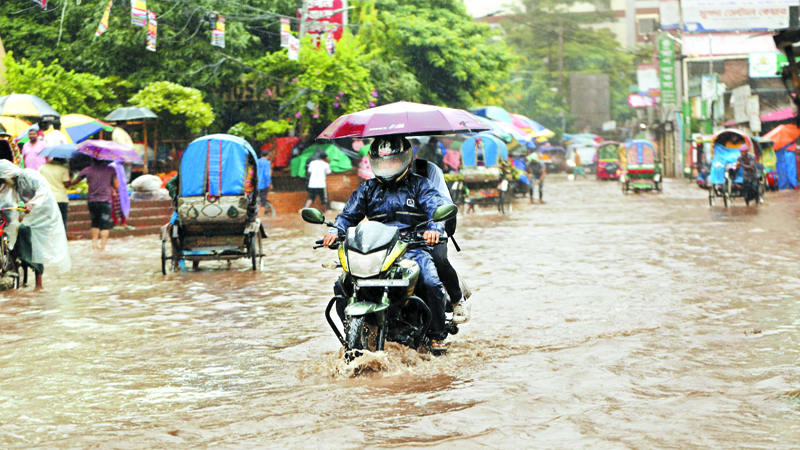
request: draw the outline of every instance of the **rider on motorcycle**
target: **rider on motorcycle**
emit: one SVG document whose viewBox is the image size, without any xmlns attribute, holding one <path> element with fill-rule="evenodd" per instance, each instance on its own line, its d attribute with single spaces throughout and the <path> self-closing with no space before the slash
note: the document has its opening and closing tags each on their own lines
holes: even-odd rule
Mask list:
<svg viewBox="0 0 800 450">
<path fill-rule="evenodd" d="M 432 218 L 436 208 L 446 203 L 430 182 L 412 171 L 413 151 L 408 140 L 400 136 L 377 137 L 370 146 L 369 159 L 375 178 L 367 181 L 352 194 L 343 211 L 335 220 L 335 225 L 343 230 L 355 226 L 365 218 L 402 229 L 410 229 Z M 407 256 L 417 262 L 420 268 L 419 285 L 423 287 L 424 299 L 432 314 L 432 319 L 427 333 L 432 342 L 432 350 L 446 350 L 445 311 L 446 294 L 432 258 L 430 247 L 409 250 Z M 438 244 L 444 226 L 432 221 L 422 235 L 429 247 Z M 323 244 L 326 248 L 337 241 L 339 231 L 334 228 L 323 239 Z M 344 304 L 336 304 L 340 318 L 344 317 Z M 341 296 L 344 288 L 336 282 L 335 293 Z"/>
</svg>

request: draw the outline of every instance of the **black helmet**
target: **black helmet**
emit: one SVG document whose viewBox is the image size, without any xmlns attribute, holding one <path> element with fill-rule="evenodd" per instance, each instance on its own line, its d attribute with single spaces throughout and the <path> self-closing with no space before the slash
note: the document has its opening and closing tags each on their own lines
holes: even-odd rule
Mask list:
<svg viewBox="0 0 800 450">
<path fill-rule="evenodd" d="M 369 159 L 371 168 L 374 174 L 379 181 L 384 183 L 399 182 L 406 178 L 411 172 L 410 168 L 413 160 L 413 151 L 410 143 L 405 137 L 399 136 L 382 136 L 375 138 L 371 145 L 369 152 Z"/>
</svg>

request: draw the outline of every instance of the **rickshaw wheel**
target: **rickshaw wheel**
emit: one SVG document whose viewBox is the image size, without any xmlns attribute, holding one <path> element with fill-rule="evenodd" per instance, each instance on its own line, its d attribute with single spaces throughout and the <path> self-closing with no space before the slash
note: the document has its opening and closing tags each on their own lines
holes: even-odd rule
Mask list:
<svg viewBox="0 0 800 450">
<path fill-rule="evenodd" d="M 727 189 L 724 189 L 723 192 L 723 197 L 724 205 L 726 208 L 729 207 L 730 202 L 730 198 Z"/>
<path fill-rule="evenodd" d="M 178 271 L 179 264 L 181 257 L 181 251 L 178 245 L 177 239 L 173 238 L 171 239 L 172 255 L 172 265 L 173 271 Z"/>
<path fill-rule="evenodd" d="M 714 207 L 716 202 L 715 201 L 715 195 L 713 190 L 713 186 L 709 188 L 709 205 L 712 207 Z"/>
<path fill-rule="evenodd" d="M 166 252 L 166 241 L 162 240 L 162 250 L 161 257 L 162 275 L 166 275 L 167 274 L 166 269 L 166 259 L 167 261 Z"/>
<path fill-rule="evenodd" d="M 627 182 L 622 182 L 624 183 L 621 183 L 622 188 L 622 192 L 624 195 L 628 195 L 629 194 L 629 190 L 628 187 Z"/>
<path fill-rule="evenodd" d="M 252 270 L 255 271 L 259 269 L 261 264 L 262 256 L 262 238 L 260 232 L 255 232 L 250 235 L 248 248 L 250 255 L 252 263 Z"/>
</svg>

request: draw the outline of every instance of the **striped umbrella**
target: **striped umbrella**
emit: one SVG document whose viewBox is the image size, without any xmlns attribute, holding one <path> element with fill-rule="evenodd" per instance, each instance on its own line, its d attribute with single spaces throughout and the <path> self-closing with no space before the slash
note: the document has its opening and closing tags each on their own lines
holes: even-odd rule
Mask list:
<svg viewBox="0 0 800 450">
<path fill-rule="evenodd" d="M 53 109 L 49 104 L 37 96 L 29 94 L 12 94 L 0 97 L 0 115 L 7 116 L 38 117 L 60 117 L 60 114 Z"/>
<path fill-rule="evenodd" d="M 61 126 L 61 130 L 67 137 L 68 143 L 79 143 L 87 139 L 101 130 L 111 132 L 115 129 L 113 126 L 88 116 L 80 114 L 68 114 L 60 118 Z M 21 146 L 28 141 L 28 129 L 38 129 L 38 125 L 34 124 L 22 131 L 18 136 L 16 140 Z M 51 128 L 45 132 L 45 136 L 55 129 Z"/>
<path fill-rule="evenodd" d="M 9 135 L 13 136 L 17 136 L 28 128 L 31 124 L 24 120 L 14 117 L 8 117 L 4 116 L 0 118 L 0 123 Z"/>
</svg>

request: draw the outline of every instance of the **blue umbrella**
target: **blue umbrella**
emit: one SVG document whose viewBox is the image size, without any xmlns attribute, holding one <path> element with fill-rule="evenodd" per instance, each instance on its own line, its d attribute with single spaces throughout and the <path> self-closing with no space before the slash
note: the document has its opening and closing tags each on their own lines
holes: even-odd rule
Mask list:
<svg viewBox="0 0 800 450">
<path fill-rule="evenodd" d="M 77 150 L 77 145 L 73 143 L 47 147 L 39 152 L 39 156 L 43 157 L 60 158 L 68 159 L 73 157 Z"/>
</svg>

